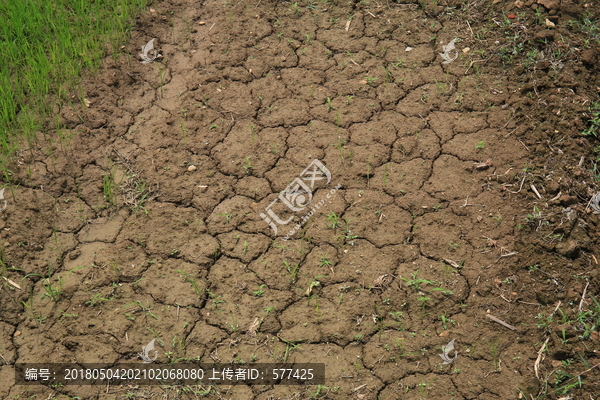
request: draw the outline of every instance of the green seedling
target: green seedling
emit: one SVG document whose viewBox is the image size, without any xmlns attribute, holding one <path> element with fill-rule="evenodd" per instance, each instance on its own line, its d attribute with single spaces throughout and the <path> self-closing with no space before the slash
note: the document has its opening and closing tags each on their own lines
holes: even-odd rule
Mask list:
<svg viewBox="0 0 600 400">
<path fill-rule="evenodd" d="M 104 199 L 109 207 L 111 205 L 116 205 L 117 201 L 118 186 L 116 185 L 112 171 L 111 171 L 103 176 L 103 189 Z"/>
<path fill-rule="evenodd" d="M 217 213 L 216 215 L 225 217 L 226 222 L 229 223 L 231 219 L 232 215 L 231 213 L 227 212 L 223 213 Z"/>
<path fill-rule="evenodd" d="M 424 311 L 426 306 L 427 301 L 431 300 L 431 298 L 426 296 L 421 296 L 416 299 L 421 303 L 421 310 Z"/>
<path fill-rule="evenodd" d="M 287 260 L 283 260 L 283 262 L 286 268 L 291 277 L 291 281 L 293 282 L 296 280 L 298 272 L 300 267 L 300 263 L 296 263 L 295 265 L 291 266 Z"/>
<path fill-rule="evenodd" d="M 418 272 L 418 270 L 412 273 L 411 274 L 411 279 L 401 277 L 402 280 L 406 282 L 407 286 L 411 287 L 417 291 L 421 290 L 420 284 L 427 284 L 434 285 L 437 283 L 434 281 L 432 281 L 420 278 L 417 278 Z"/>
<path fill-rule="evenodd" d="M 29 300 L 28 302 L 22 301 L 21 302 L 24 307 L 29 313 L 32 319 L 36 320 L 40 324 L 44 322 L 47 317 L 44 317 L 39 314 L 35 311 L 33 299 L 33 292 L 31 292 L 30 295 Z"/>
<path fill-rule="evenodd" d="M 581 132 L 582 135 L 587 136 L 591 136 L 598 137 L 600 130 L 600 102 L 593 102 L 589 109 L 589 118 L 588 122 L 589 126 Z"/>
<path fill-rule="evenodd" d="M 250 157 L 246 157 L 244 162 L 244 166 L 243 167 L 246 175 L 249 175 L 254 167 L 255 166 L 252 166 L 250 159 Z"/>
<path fill-rule="evenodd" d="M 341 162 L 343 165 L 344 163 L 346 158 L 349 154 L 346 153 L 344 146 L 347 142 L 340 137 L 335 145 L 336 149 L 337 149 L 340 156 Z M 337 120 L 335 125 L 340 126 L 340 124 Z"/>
<path fill-rule="evenodd" d="M 49 278 L 44 279 L 43 284 L 44 292 L 45 290 L 44 296 L 50 298 L 51 300 L 56 302 L 59 299 L 63 292 L 62 289 L 62 277 L 57 277 L 57 286 L 53 286 Z"/>
<path fill-rule="evenodd" d="M 394 68 L 404 68 L 406 67 L 405 62 L 401 59 L 399 57 L 395 63 L 391 63 L 391 66 Z"/>
<path fill-rule="evenodd" d="M 276 337 L 286 344 L 286 348 L 285 349 L 282 361 L 285 363 L 288 360 L 289 354 L 292 350 L 299 349 L 301 349 L 299 341 L 297 341 L 299 343 L 294 343 L 295 341 L 287 340 L 284 339 L 279 336 Z"/>
<path fill-rule="evenodd" d="M 181 270 L 177 270 L 177 272 L 181 274 L 184 278 L 186 282 L 190 283 L 198 297 L 202 299 L 204 292 L 200 287 L 196 279 L 195 280 L 192 274 L 185 273 L 185 272 Z"/>
<path fill-rule="evenodd" d="M 308 287 L 305 293 L 306 295 L 306 296 L 310 297 L 312 293 L 313 288 L 319 286 L 320 286 L 320 281 L 317 280 L 320 278 L 326 277 L 323 275 L 319 276 L 317 276 L 313 278 Z"/>
<path fill-rule="evenodd" d="M 444 330 L 448 329 L 448 323 L 451 323 L 453 326 L 455 323 L 455 321 L 449 318 L 444 314 L 443 313 L 440 317 L 440 321 L 442 322 L 442 326 Z"/>
<path fill-rule="evenodd" d="M 528 222 L 533 222 L 538 219 L 542 217 L 542 213 L 541 209 L 536 206 L 534 206 L 533 213 L 529 214 L 525 217 L 525 221 Z"/>
<path fill-rule="evenodd" d="M 335 108 L 332 103 L 332 101 L 330 97 L 327 97 L 326 101 L 327 105 L 327 110 L 330 111 L 334 110 Z"/>
<path fill-rule="evenodd" d="M 499 354 L 498 338 L 490 342 L 489 347 L 489 348 L 492 355 L 495 369 L 498 370 L 500 361 Z"/>
<path fill-rule="evenodd" d="M 325 256 L 321 258 L 321 260 L 319 264 L 319 267 L 326 266 L 333 266 L 333 263 Z"/>
<path fill-rule="evenodd" d="M 389 170 L 389 164 L 390 163 L 386 164 L 382 178 L 383 186 L 386 187 L 388 182 Z"/>
<path fill-rule="evenodd" d="M 339 215 L 334 212 L 330 212 L 327 216 L 328 221 L 331 226 L 331 229 L 335 229 L 339 227 L 341 218 L 340 217 Z"/>
<path fill-rule="evenodd" d="M 102 301 L 111 301 L 115 298 L 113 297 L 105 297 L 102 293 L 98 293 L 94 295 L 93 295 L 91 299 L 85 302 L 85 304 L 89 306 L 93 306 Z"/>
<path fill-rule="evenodd" d="M 232 332 L 237 332 L 237 331 L 239 328 L 238 321 L 237 323 L 237 318 L 233 312 L 230 312 L 232 322 L 230 325 Z"/>
<path fill-rule="evenodd" d="M 262 289 L 266 286 L 265 284 L 261 284 L 258 288 L 258 289 L 253 292 L 253 295 L 256 297 L 261 297 L 265 292 L 266 291 Z"/>
</svg>

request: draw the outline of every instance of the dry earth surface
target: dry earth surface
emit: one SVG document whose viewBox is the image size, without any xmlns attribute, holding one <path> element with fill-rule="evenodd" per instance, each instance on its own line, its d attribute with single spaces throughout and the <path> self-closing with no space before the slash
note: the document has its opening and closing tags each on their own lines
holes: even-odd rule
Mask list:
<svg viewBox="0 0 600 400">
<path fill-rule="evenodd" d="M 105 59 L 103 69 L 83 82 L 84 103 L 55 108 L 67 130 L 40 132 L 37 144 L 22 149 L 12 169 L 15 184 L 4 192 L 8 207 L 1 213 L 0 346 L 0 397 L 10 399 L 208 398 L 213 399 L 437 399 L 598 398 L 599 335 L 598 217 L 588 205 L 599 188 L 594 174 L 596 138 L 580 135 L 589 125 L 591 104 L 598 101 L 598 27 L 594 25 L 597 3 L 580 1 L 367 1 L 169 0 L 156 2 L 137 20 L 129 46 Z M 28 362 L 141 362 L 137 354 L 150 339 L 156 339 L 159 363 L 187 360 L 207 362 L 325 362 L 326 385 L 84 386 L 16 386 L 13 364 Z M 153 37 L 161 56 L 143 65 L 138 50 Z M 330 176 L 312 182 L 303 171 L 316 159 Z M 454 338 L 458 356 L 452 364 L 442 366 L 441 348 Z M 456 49 L 447 53 L 448 64 L 440 53 L 453 38 Z M 278 233 L 262 218 L 272 204 L 270 218 Z M 512 330 L 489 318 L 488 314 L 510 325 Z"/>
</svg>

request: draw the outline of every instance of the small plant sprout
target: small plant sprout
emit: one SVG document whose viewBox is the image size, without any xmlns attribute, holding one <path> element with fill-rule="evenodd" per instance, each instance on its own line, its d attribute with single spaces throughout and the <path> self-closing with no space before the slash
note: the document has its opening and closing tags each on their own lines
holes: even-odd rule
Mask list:
<svg viewBox="0 0 600 400">
<path fill-rule="evenodd" d="M 481 150 L 485 148 L 485 142 L 482 140 L 481 139 L 475 147 L 476 149 Z"/>
<path fill-rule="evenodd" d="M 333 264 L 327 257 L 327 253 L 326 255 L 322 257 L 319 265 L 320 267 L 325 266 L 329 266 L 329 267 L 333 266 Z"/>
<path fill-rule="evenodd" d="M 296 280 L 298 272 L 300 267 L 300 263 L 296 263 L 295 265 L 292 265 L 286 260 L 283 261 L 287 271 L 290 274 L 292 283 Z"/>
<path fill-rule="evenodd" d="M 426 306 L 427 301 L 431 300 L 431 298 L 426 296 L 421 296 L 416 299 L 421 303 L 421 311 L 424 311 Z"/>
<path fill-rule="evenodd" d="M 244 166 L 243 167 L 246 174 L 247 175 L 249 175 L 254 167 L 252 165 L 250 159 L 250 157 L 246 157 L 244 162 Z"/>
<path fill-rule="evenodd" d="M 452 324 L 453 326 L 455 323 L 455 321 L 451 319 L 444 314 L 443 314 L 440 316 L 440 320 L 442 324 L 442 326 L 444 330 L 448 329 L 448 323 Z"/>
<path fill-rule="evenodd" d="M 327 110 L 330 111 L 334 110 L 335 108 L 332 103 L 332 99 L 329 97 L 328 96 L 326 100 L 327 106 Z"/>
<path fill-rule="evenodd" d="M 589 109 L 589 114 L 588 112 L 589 119 L 588 121 L 589 125 L 586 129 L 581 132 L 582 135 L 587 136 L 591 136 L 598 137 L 600 130 L 600 102 L 593 102 Z"/>
<path fill-rule="evenodd" d="M 223 213 L 219 213 L 215 215 L 226 217 L 225 218 L 226 222 L 229 223 L 231 219 L 232 215 L 231 213 L 227 212 Z"/>
<path fill-rule="evenodd" d="M 313 288 L 318 286 L 320 285 L 320 281 L 318 281 L 319 278 L 326 277 L 322 275 L 323 276 L 317 276 L 313 278 L 308 287 L 305 293 L 307 297 L 310 297 L 312 293 Z"/>
<path fill-rule="evenodd" d="M 340 223 L 340 216 L 334 212 L 330 212 L 327 216 L 328 221 L 331 226 L 331 229 L 335 229 L 339 227 Z"/>
<path fill-rule="evenodd" d="M 44 296 L 45 296 L 56 302 L 59 299 L 63 292 L 62 291 L 62 278 L 58 276 L 57 282 L 57 286 L 53 286 L 51 281 L 49 280 L 51 279 L 44 279 L 43 283 L 43 287 L 45 291 Z"/>
<path fill-rule="evenodd" d="M 261 297 L 265 292 L 266 291 L 262 289 L 266 286 L 265 284 L 261 284 L 258 288 L 258 289 L 253 292 L 253 295 L 256 297 Z"/>
</svg>

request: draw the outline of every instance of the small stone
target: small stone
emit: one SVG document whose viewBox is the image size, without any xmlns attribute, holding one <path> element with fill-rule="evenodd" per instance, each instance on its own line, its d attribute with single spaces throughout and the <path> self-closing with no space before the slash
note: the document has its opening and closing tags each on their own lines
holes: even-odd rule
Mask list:
<svg viewBox="0 0 600 400">
<path fill-rule="evenodd" d="M 7 242 L 4 242 L 4 246 L 6 247 L 10 246 L 10 244 L 7 240 Z"/>
<path fill-rule="evenodd" d="M 21 331 L 18 331 L 18 330 L 14 333 L 14 337 L 17 337 L 21 335 Z"/>
<path fill-rule="evenodd" d="M 363 80 L 359 81 L 359 84 L 364 85 L 368 84 L 367 83 L 367 81 L 366 80 Z"/>
<path fill-rule="evenodd" d="M 573 240 L 566 241 L 562 241 L 558 242 L 554 250 L 559 254 L 570 259 L 574 259 L 578 257 L 580 252 L 580 246 Z"/>
<path fill-rule="evenodd" d="M 468 53 L 470 50 L 470 48 L 468 47 L 466 47 L 462 49 L 463 53 Z"/>
<path fill-rule="evenodd" d="M 545 25 L 550 28 L 553 28 L 557 25 L 551 21 L 547 18 L 545 20 Z"/>
<path fill-rule="evenodd" d="M 571 324 L 566 323 L 564 324 L 558 325 L 554 330 L 555 334 L 557 334 L 559 338 L 564 339 L 572 338 L 576 336 L 577 333 Z"/>
<path fill-rule="evenodd" d="M 549 10 L 556 9 L 559 7 L 559 0 L 537 0 L 537 3 L 543 6 L 547 9 Z"/>
<path fill-rule="evenodd" d="M 546 186 L 546 190 L 549 194 L 554 195 L 556 195 L 560 190 L 560 185 L 555 181 L 550 181 Z"/>
<path fill-rule="evenodd" d="M 559 199 L 560 204 L 566 207 L 567 206 L 569 206 L 578 203 L 578 201 L 577 197 L 568 195 L 561 195 Z"/>
<path fill-rule="evenodd" d="M 191 165 L 187 168 L 188 172 L 192 172 L 197 170 L 197 167 L 195 165 Z"/>
<path fill-rule="evenodd" d="M 153 8 L 151 8 L 148 10 L 152 13 L 155 13 L 157 11 Z"/>
<path fill-rule="evenodd" d="M 198 25 L 204 25 L 207 23 L 204 21 L 200 21 L 199 20 Z"/>
<path fill-rule="evenodd" d="M 580 59 L 583 64 L 589 67 L 593 67 L 597 65 L 598 64 L 599 54 L 597 51 L 590 49 L 591 50 L 587 50 L 582 53 Z"/>
<path fill-rule="evenodd" d="M 562 362 L 559 360 L 551 360 L 551 365 L 555 368 L 556 368 L 562 365 Z"/>
<path fill-rule="evenodd" d="M 525 4 L 521 1 L 520 0 L 516 0 L 514 3 L 515 7 L 519 8 L 519 9 L 523 7 L 524 5 Z"/>
</svg>

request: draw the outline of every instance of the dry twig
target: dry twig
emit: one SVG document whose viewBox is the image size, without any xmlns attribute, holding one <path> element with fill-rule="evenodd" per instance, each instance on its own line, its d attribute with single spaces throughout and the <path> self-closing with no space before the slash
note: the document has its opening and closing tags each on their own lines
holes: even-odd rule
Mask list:
<svg viewBox="0 0 600 400">
<path fill-rule="evenodd" d="M 538 198 L 539 199 L 543 199 L 543 198 L 540 194 L 536 188 L 533 184 L 530 184 L 530 186 L 531 188 Z"/>
<path fill-rule="evenodd" d="M 261 322 L 259 317 L 256 317 L 249 327 L 247 333 L 249 336 L 254 337 L 257 335 L 257 330 L 259 327 Z"/>
<path fill-rule="evenodd" d="M 538 373 L 539 369 L 539 365 L 541 361 L 543 353 L 544 350 L 549 341 L 550 338 L 548 337 L 538 352 L 538 355 L 536 360 L 534 364 L 534 369 L 536 377 L 539 379 L 539 375 Z"/>
<path fill-rule="evenodd" d="M 498 323 L 511 330 L 517 330 L 517 328 L 505 322 L 490 314 L 486 314 L 486 317 L 491 320 Z"/>
<path fill-rule="evenodd" d="M 141 207 L 143 203 L 157 197 L 158 184 L 154 185 L 154 187 L 147 185 L 141 177 L 141 175 L 133 166 L 128 157 L 124 156 L 117 150 L 113 148 L 107 148 L 106 152 L 108 153 L 109 157 L 113 158 L 113 161 L 124 166 L 126 170 L 125 178 L 124 178 L 120 189 L 122 198 L 123 204 L 134 209 Z"/>
<path fill-rule="evenodd" d="M 479 170 L 483 170 L 487 169 L 493 165 L 492 161 L 491 159 L 487 159 L 486 161 L 478 163 L 475 163 L 475 169 Z"/>
<path fill-rule="evenodd" d="M 503 247 L 501 247 L 500 252 L 501 250 L 501 254 L 496 261 L 496 262 L 500 260 L 502 258 L 507 257 L 518 254 L 516 251 L 510 252 L 506 249 Z"/>
<path fill-rule="evenodd" d="M 581 300 L 579 304 L 578 312 L 581 313 L 582 309 L 586 294 L 589 285 L 589 281 L 588 280 L 584 289 Z"/>
<path fill-rule="evenodd" d="M 3 279 L 13 286 L 18 289 L 21 289 L 20 285 L 19 285 L 10 279 L 6 278 L 7 277 L 2 277 Z"/>
<path fill-rule="evenodd" d="M 443 261 L 449 265 L 453 267 L 458 269 L 462 266 L 455 261 L 450 259 L 443 258 Z"/>
</svg>

